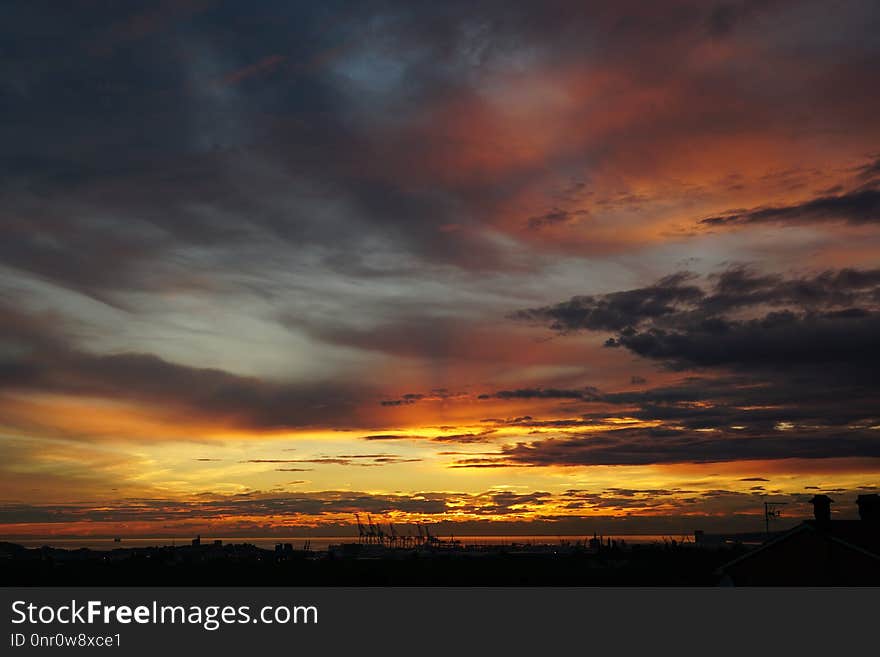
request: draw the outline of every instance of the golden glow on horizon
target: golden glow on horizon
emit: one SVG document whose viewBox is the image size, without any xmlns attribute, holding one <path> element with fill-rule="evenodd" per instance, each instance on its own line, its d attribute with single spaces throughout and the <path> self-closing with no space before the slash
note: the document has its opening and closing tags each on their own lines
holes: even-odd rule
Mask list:
<svg viewBox="0 0 880 657">
<path fill-rule="evenodd" d="M 111 508 L 117 500 L 150 498 L 175 502 L 195 502 L 194 494 L 214 496 L 317 495 L 327 491 L 359 491 L 369 495 L 407 496 L 420 490 L 467 497 L 446 500 L 446 510 L 433 518 L 494 521 L 576 516 L 725 513 L 731 509 L 729 499 L 704 504 L 699 496 L 716 489 L 746 496 L 758 494 L 781 495 L 803 493 L 805 486 L 847 488 L 870 484 L 880 464 L 870 460 L 775 461 L 631 466 L 567 466 L 519 467 L 502 459 L 495 468 L 450 468 L 460 460 L 504 457 L 503 447 L 541 437 L 577 437 L 585 441 L 620 428 L 650 428 L 663 426 L 660 421 L 646 421 L 623 414 L 570 428 L 480 421 L 450 426 L 435 423 L 386 429 L 252 431 L 205 424 L 181 424 L 155 418 L 150 409 L 124 403 L 49 395 L 4 396 L 4 415 L 65 437 L 48 440 L 19 439 L 17 460 L 4 466 L 14 482 L 0 490 L 8 502 L 42 504 L 87 503 L 93 513 Z M 307 518 L 300 514 L 260 516 L 268 526 L 345 523 L 356 507 L 348 511 Z M 547 491 L 549 497 L 512 503 L 493 513 L 493 503 L 473 501 L 493 490 Z M 212 518 L 210 522 L 237 527 L 257 522 L 254 516 L 230 514 Z M 577 488 L 604 495 L 583 506 L 559 495 Z M 45 523 L 5 525 L 2 530 L 37 534 L 48 530 Z M 517 416 L 523 412 L 523 404 L 504 402 L 496 405 L 497 415 Z M 100 534 L 102 523 L 69 522 L 70 531 Z M 666 491 L 646 505 L 642 491 Z M 393 517 L 403 523 L 417 516 L 395 510 Z M 609 503 L 613 490 L 634 490 Z M 27 496 L 19 494 L 27 480 L 36 486 Z M 779 423 L 778 432 L 792 431 L 792 423 Z M 100 439 L 94 443 L 81 442 L 82 433 Z M 430 406 L 419 413 L 421 417 L 431 416 Z M 60 481 L 74 482 L 66 492 Z M 694 407 L 711 408 L 711 403 L 696 403 Z M 481 405 L 474 412 L 486 415 Z"/>
</svg>

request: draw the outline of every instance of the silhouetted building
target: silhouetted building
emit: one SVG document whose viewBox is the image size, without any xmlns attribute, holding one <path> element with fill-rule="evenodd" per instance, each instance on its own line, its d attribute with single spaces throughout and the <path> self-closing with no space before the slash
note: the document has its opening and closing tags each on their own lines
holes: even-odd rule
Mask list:
<svg viewBox="0 0 880 657">
<path fill-rule="evenodd" d="M 275 545 L 275 553 L 276 557 L 282 557 L 286 558 L 294 555 L 294 551 L 292 543 L 279 543 Z"/>
<path fill-rule="evenodd" d="M 880 526 L 876 514 L 877 495 L 864 495 L 859 497 L 860 520 L 832 520 L 830 507 L 832 500 L 824 495 L 817 495 L 811 501 L 814 507 L 814 519 L 806 521 L 746 554 L 724 565 L 719 571 L 722 585 L 795 586 L 839 586 L 880 585 Z"/>
<path fill-rule="evenodd" d="M 820 494 L 815 496 L 809 501 L 813 505 L 815 522 L 821 524 L 825 524 L 831 522 L 831 505 L 833 501 L 830 497 Z"/>
<path fill-rule="evenodd" d="M 872 494 L 858 495 L 857 502 L 860 517 L 863 521 L 876 523 L 880 522 L 880 495 L 876 494 Z"/>
</svg>

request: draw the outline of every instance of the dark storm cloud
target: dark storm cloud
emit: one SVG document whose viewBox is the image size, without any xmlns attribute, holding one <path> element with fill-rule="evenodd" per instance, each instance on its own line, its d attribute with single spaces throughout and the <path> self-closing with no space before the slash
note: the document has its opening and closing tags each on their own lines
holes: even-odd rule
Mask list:
<svg viewBox="0 0 880 657">
<path fill-rule="evenodd" d="M 523 418 L 509 419 L 487 419 L 482 421 L 503 426 L 530 428 L 558 428 L 560 429 L 593 425 L 598 421 L 591 417 L 583 416 L 579 419 L 555 419 L 545 420 L 535 419 L 530 416 L 524 416 Z"/>
<path fill-rule="evenodd" d="M 623 349 L 677 371 L 700 370 L 707 375 L 686 379 L 675 385 L 646 390 L 597 393 L 594 400 L 612 409 L 590 410 L 578 419 L 536 420 L 515 424 L 559 428 L 567 437 L 504 448 L 505 456 L 459 465 L 484 467 L 491 464 L 634 464 L 792 458 L 877 457 L 880 438 L 872 428 L 880 419 L 876 371 L 880 368 L 880 270 L 845 269 L 796 278 L 760 273 L 738 266 L 703 280 L 681 274 L 637 290 L 573 299 L 566 303 L 518 312 L 515 318 L 544 322 L 561 334 L 580 330 L 613 332 L 605 346 Z M 652 428 L 635 428 L 578 436 L 569 431 L 616 414 L 655 424 Z"/>
<path fill-rule="evenodd" d="M 332 269 L 362 277 L 386 275 L 389 269 L 416 271 L 424 260 L 480 270 L 513 266 L 510 255 L 482 233 L 481 208 L 518 190 L 525 180 L 556 165 L 593 164 L 596 152 L 617 150 L 613 143 L 601 143 L 578 155 L 550 153 L 526 169 L 459 175 L 456 152 L 517 149 L 516 145 L 480 142 L 480 134 L 463 145 L 442 126 L 433 134 L 434 112 L 450 100 L 478 98 L 490 72 L 515 70 L 522 57 L 533 58 L 541 71 L 563 70 L 574 62 L 608 62 L 618 77 L 704 96 L 709 85 L 698 74 L 681 82 L 670 78 L 670 71 L 685 71 L 695 43 L 733 35 L 776 10 L 775 3 L 659 3 L 655 5 L 558 2 L 550 9 L 528 2 L 366 3 L 262 3 L 252 8 L 205 0 L 164 3 L 154 8 L 102 4 L 30 2 L 2 9 L 0 175 L 4 217 L 0 262 L 106 300 L 108 291 L 161 288 L 194 268 L 245 268 L 249 261 L 243 245 L 284 258 L 308 250 Z M 525 220 L 534 228 L 571 222 L 582 210 L 556 208 Z M 365 236 L 389 246 L 383 269 L 368 263 L 363 247 Z M 871 73 L 876 54 L 853 37 L 846 52 Z M 751 110 L 768 105 L 759 86 L 737 84 L 742 102 Z M 844 55 L 822 41 L 812 54 L 823 71 Z M 434 166 L 423 165 L 424 155 L 452 144 L 454 153 Z M 733 115 L 711 116 L 724 124 L 755 121 L 738 107 Z M 633 132 L 639 139 L 656 129 L 649 117 Z M 210 265 L 196 259 L 206 250 L 218 252 Z M 737 78 L 717 82 L 726 97 Z M 866 92 L 859 105 L 870 112 L 872 98 Z M 827 114 L 840 123 L 833 103 Z"/>
<path fill-rule="evenodd" d="M 491 442 L 496 429 L 488 429 L 486 430 L 474 433 L 474 432 L 434 436 L 431 441 L 441 443 L 452 443 L 465 444 L 484 443 Z"/>
<path fill-rule="evenodd" d="M 588 401 L 594 401 L 600 398 L 599 391 L 593 387 L 588 387 L 578 390 L 571 390 L 551 388 L 535 388 L 497 391 L 491 395 L 480 395 L 480 398 L 487 398 L 491 397 L 504 400 L 515 399 L 574 399 Z"/>
<path fill-rule="evenodd" d="M 849 186 L 837 185 L 825 190 L 819 195 L 801 202 L 744 209 L 731 210 L 720 215 L 702 219 L 699 223 L 708 226 L 731 226 L 768 223 L 779 224 L 806 224 L 826 222 L 844 222 L 856 225 L 880 223 L 880 158 L 857 168 L 854 176 Z"/>
<path fill-rule="evenodd" d="M 795 278 L 761 274 L 742 268 L 734 268 L 709 278 L 706 288 L 698 286 L 692 275 L 679 274 L 662 279 L 652 286 L 604 295 L 575 297 L 561 304 L 516 312 L 513 318 L 547 322 L 550 328 L 563 333 L 578 330 L 618 332 L 606 342 L 607 347 L 623 347 L 636 354 L 681 369 L 692 367 L 729 366 L 752 370 L 773 370 L 781 367 L 830 368 L 832 372 L 848 371 L 862 377 L 877 367 L 880 342 L 880 270 L 852 270 L 827 271 L 811 277 Z M 745 312 L 756 316 L 742 319 Z M 767 313 L 768 306 L 778 308 Z"/>
<path fill-rule="evenodd" d="M 327 250 L 327 262 L 338 267 L 357 267 L 364 232 L 396 244 L 397 250 L 478 267 L 491 266 L 499 254 L 490 243 L 472 234 L 439 231 L 459 206 L 447 193 L 394 182 L 389 175 L 364 175 L 359 162 L 370 161 L 379 173 L 388 153 L 351 116 L 370 109 L 354 107 L 331 66 L 364 37 L 360 27 L 373 16 L 389 13 L 389 46 L 405 48 L 409 26 L 419 27 L 428 53 L 454 37 L 454 11 L 431 34 L 427 17 L 403 7 L 324 5 L 319 8 L 270 3 L 244 13 L 228 5 L 202 3 L 188 10 L 141 14 L 130 8 L 69 8 L 30 2 L 27 7 L 4 10 L 3 152 L 0 158 L 1 193 L 8 218 L 0 246 L 0 262 L 103 298 L 105 290 L 154 287 L 165 278 L 152 265 L 170 251 L 199 247 L 222 248 L 281 239 L 290 249 L 318 245 Z"/>
<path fill-rule="evenodd" d="M 649 287 L 597 296 L 577 296 L 567 301 L 548 307 L 518 311 L 511 316 L 515 319 L 524 320 L 550 321 L 550 328 L 561 332 L 584 329 L 593 330 L 618 330 L 638 322 L 676 313 L 682 304 L 694 304 L 706 296 L 700 287 L 688 284 L 692 276 L 686 273 L 670 275 Z"/>
<path fill-rule="evenodd" d="M 709 429 L 729 427 L 735 425 L 754 430 L 769 430 L 781 423 L 811 426 L 842 427 L 854 422 L 861 423 L 872 421 L 879 416 L 874 395 L 857 389 L 847 390 L 840 387 L 806 390 L 802 396 L 798 396 L 798 386 L 788 386 L 784 391 L 775 395 L 764 396 L 760 391 L 740 395 L 736 401 L 720 398 L 698 405 L 691 401 L 674 404 L 640 404 L 638 409 L 625 411 L 628 416 L 646 421 L 661 421 L 667 424 L 690 429 Z"/>
<path fill-rule="evenodd" d="M 547 322 L 551 329 L 561 332 L 581 330 L 602 331 L 618 331 L 646 324 L 661 326 L 685 322 L 704 321 L 709 329 L 712 319 L 731 311 L 764 305 L 771 306 L 791 306 L 801 309 L 841 308 L 853 304 L 876 306 L 880 300 L 880 269 L 868 270 L 845 269 L 824 272 L 811 277 L 789 278 L 773 274 L 762 274 L 743 267 L 734 267 L 708 278 L 708 286 L 698 286 L 695 275 L 685 272 L 670 275 L 647 287 L 595 296 L 578 296 L 556 305 L 518 311 L 511 316 L 518 320 Z M 851 314 L 858 314 L 859 308 L 843 308 Z"/>
<path fill-rule="evenodd" d="M 453 467 L 560 466 L 610 465 L 646 465 L 658 463 L 704 463 L 749 460 L 768 460 L 793 458 L 816 459 L 843 457 L 880 457 L 880 440 L 872 430 L 831 432 L 819 431 L 801 431 L 789 434 L 782 432 L 741 436 L 732 431 L 713 434 L 669 429 L 622 429 L 567 438 L 555 438 L 503 447 L 499 456 L 457 460 Z"/>
<path fill-rule="evenodd" d="M 744 267 L 734 267 L 712 277 L 714 286 L 701 303 L 701 310 L 716 313 L 748 306 L 763 304 L 779 306 L 789 304 L 804 308 L 838 307 L 859 304 L 876 304 L 880 299 L 880 269 L 867 270 L 847 269 L 823 272 L 812 277 L 791 278 L 770 274 L 760 274 Z"/>
<path fill-rule="evenodd" d="M 865 430 L 880 423 L 877 390 L 861 380 L 839 375 L 832 377 L 826 367 L 811 376 L 809 367 L 802 367 L 790 376 L 764 370 L 735 376 L 688 377 L 674 385 L 634 391 L 614 392 L 597 391 L 587 399 L 576 399 L 586 403 L 576 417 L 553 418 L 526 416 L 505 419 L 489 418 L 483 421 L 497 430 L 537 432 L 556 430 L 552 435 L 578 438 L 585 435 L 614 436 L 618 439 L 608 447 L 607 459 L 614 460 L 616 451 L 625 462 L 628 442 L 651 438 L 693 436 L 721 441 L 812 434 L 815 446 L 821 436 L 833 437 L 849 430 Z M 612 433 L 582 434 L 583 430 L 607 427 L 609 421 L 618 421 L 622 416 L 630 422 L 651 423 L 651 427 L 622 429 Z M 494 468 L 511 466 L 511 460 L 494 458 L 470 458 L 457 462 L 453 467 Z M 762 458 L 789 458 L 788 438 L 776 442 L 769 440 L 760 443 L 766 451 Z M 682 451 L 703 444 L 698 440 L 686 440 L 679 446 Z M 876 434 L 868 431 L 859 445 L 868 445 Z M 750 445 L 744 440 L 738 445 Z"/>
<path fill-rule="evenodd" d="M 697 367 L 730 366 L 746 370 L 778 370 L 784 368 L 790 371 L 808 369 L 818 373 L 824 366 L 829 376 L 848 374 L 861 378 L 872 375 L 880 364 L 880 313 L 857 309 L 850 312 L 817 315 L 785 313 L 771 313 L 757 320 L 706 320 L 677 330 L 654 328 L 642 331 L 626 331 L 609 340 L 608 345 L 623 347 L 640 356 L 665 362 L 678 369 Z"/>
<path fill-rule="evenodd" d="M 454 399 L 460 397 L 465 396 L 465 393 L 457 392 L 452 392 L 445 388 L 437 388 L 425 393 L 406 393 L 397 399 L 381 400 L 379 405 L 391 407 L 411 405 L 423 401 L 440 401 Z M 420 354 L 428 355 L 432 354 L 436 356 L 438 352 L 433 352 L 417 345 L 415 348 Z M 407 350 L 408 353 L 412 354 Z"/>
<path fill-rule="evenodd" d="M 801 203 L 785 206 L 775 206 L 733 211 L 723 215 L 703 219 L 699 222 L 704 225 L 719 226 L 768 223 L 793 223 L 797 224 L 840 221 L 856 224 L 880 223 L 880 189 L 870 188 L 856 190 L 843 194 L 817 197 Z"/>
</svg>

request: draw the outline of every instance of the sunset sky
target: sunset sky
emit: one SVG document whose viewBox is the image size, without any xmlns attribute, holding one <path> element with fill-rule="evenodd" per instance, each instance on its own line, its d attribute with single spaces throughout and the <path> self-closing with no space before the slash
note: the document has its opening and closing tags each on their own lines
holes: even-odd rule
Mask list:
<svg viewBox="0 0 880 657">
<path fill-rule="evenodd" d="M 356 511 L 399 524 L 429 522 L 439 533 L 560 533 L 761 530 L 764 500 L 786 502 L 787 523 L 809 514 L 808 497 L 827 492 L 839 517 L 854 517 L 856 495 L 879 490 L 880 472 L 880 7 L 874 0 L 703 2 L 226 2 L 209 0 L 33 2 L 0 8 L 0 537 L 230 535 L 347 532 Z"/>
</svg>

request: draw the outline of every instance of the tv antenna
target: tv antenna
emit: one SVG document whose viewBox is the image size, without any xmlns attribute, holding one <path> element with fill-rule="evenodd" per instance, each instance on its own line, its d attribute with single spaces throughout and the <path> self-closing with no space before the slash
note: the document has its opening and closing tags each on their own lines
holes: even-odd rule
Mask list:
<svg viewBox="0 0 880 657">
<path fill-rule="evenodd" d="M 768 536 L 770 532 L 769 528 L 771 519 L 776 519 L 781 517 L 781 510 L 776 507 L 778 507 L 787 504 L 786 502 L 770 502 L 764 501 L 764 509 L 765 531 Z"/>
</svg>

